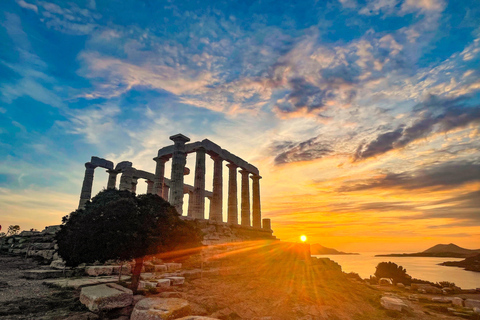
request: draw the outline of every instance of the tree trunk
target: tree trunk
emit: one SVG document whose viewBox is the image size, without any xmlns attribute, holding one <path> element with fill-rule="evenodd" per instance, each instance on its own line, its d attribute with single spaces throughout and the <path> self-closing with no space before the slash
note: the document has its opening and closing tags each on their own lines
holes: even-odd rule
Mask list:
<svg viewBox="0 0 480 320">
<path fill-rule="evenodd" d="M 141 272 L 143 265 L 144 257 L 139 257 L 141 258 L 135 258 L 135 266 L 132 273 L 132 279 L 131 288 L 134 293 L 136 293 L 138 288 L 140 277 Z"/>
</svg>

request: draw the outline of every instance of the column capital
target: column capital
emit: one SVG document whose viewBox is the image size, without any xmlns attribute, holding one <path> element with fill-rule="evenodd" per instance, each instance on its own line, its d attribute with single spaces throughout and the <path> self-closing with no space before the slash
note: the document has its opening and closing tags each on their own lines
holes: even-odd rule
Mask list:
<svg viewBox="0 0 480 320">
<path fill-rule="evenodd" d="M 228 163 L 226 166 L 231 169 L 233 170 L 234 169 L 238 168 L 238 166 L 236 164 L 232 163 Z"/>
<path fill-rule="evenodd" d="M 223 162 L 222 161 L 224 160 L 220 155 L 216 154 L 211 154 L 210 156 L 212 160 L 217 161 Z"/>
<path fill-rule="evenodd" d="M 247 175 L 247 177 L 250 173 L 250 172 L 242 168 L 242 169 L 238 171 L 243 175 Z"/>
<path fill-rule="evenodd" d="M 189 138 L 182 134 L 175 134 L 177 135 L 170 136 L 169 139 L 177 143 L 185 143 L 190 141 L 190 138 Z"/>
<path fill-rule="evenodd" d="M 164 163 L 168 161 L 171 157 L 172 156 L 163 156 L 159 157 L 156 157 L 152 159 L 157 162 Z"/>
<path fill-rule="evenodd" d="M 108 169 L 105 171 L 110 174 L 115 174 L 115 175 L 120 173 L 121 172 L 120 170 Z"/>
<path fill-rule="evenodd" d="M 94 168 L 98 167 L 90 162 L 86 162 L 88 163 L 85 163 L 85 168 L 88 169 L 96 169 Z"/>
<path fill-rule="evenodd" d="M 255 180 L 259 180 L 262 179 L 262 176 L 253 174 L 250 178 L 255 181 Z"/>
</svg>

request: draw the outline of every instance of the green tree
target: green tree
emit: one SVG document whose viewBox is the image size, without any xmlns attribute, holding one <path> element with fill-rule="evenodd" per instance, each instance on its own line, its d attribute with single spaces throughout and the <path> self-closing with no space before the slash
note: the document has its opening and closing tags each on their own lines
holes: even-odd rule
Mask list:
<svg viewBox="0 0 480 320">
<path fill-rule="evenodd" d="M 149 194 L 137 196 L 129 191 L 104 190 L 87 203 L 84 209 L 77 210 L 63 218 L 62 226 L 56 237 L 59 248 L 58 252 L 68 266 L 75 266 L 82 263 L 104 262 L 113 259 L 128 260 L 135 259 L 136 263 L 132 278 L 132 289 L 136 292 L 144 257 L 148 255 L 201 245 L 199 234 L 193 225 L 180 219 L 179 215 L 173 206 L 157 195 Z"/>
<path fill-rule="evenodd" d="M 6 235 L 7 236 L 17 235 L 18 234 L 20 230 L 20 226 L 18 225 L 10 225 L 8 228 Z"/>
<path fill-rule="evenodd" d="M 404 284 L 410 284 L 411 280 L 411 276 L 409 276 L 404 268 L 392 262 L 382 262 L 377 265 L 375 275 L 377 279 L 384 278 L 389 278 L 393 279 L 393 282 L 396 283 L 400 282 Z"/>
</svg>

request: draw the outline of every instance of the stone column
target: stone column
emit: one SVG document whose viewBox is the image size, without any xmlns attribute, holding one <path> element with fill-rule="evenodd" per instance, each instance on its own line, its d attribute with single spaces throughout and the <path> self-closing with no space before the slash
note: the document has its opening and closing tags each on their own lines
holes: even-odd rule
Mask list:
<svg viewBox="0 0 480 320">
<path fill-rule="evenodd" d="M 252 226 L 255 228 L 259 228 L 259 230 L 262 226 L 261 212 L 260 191 L 260 186 L 259 181 L 262 177 L 258 175 L 254 175 L 251 177 L 253 181 L 252 186 L 253 195 L 252 196 Z"/>
<path fill-rule="evenodd" d="M 107 189 L 115 189 L 116 185 L 116 179 L 119 172 L 115 170 L 107 170 L 107 172 L 109 175 L 107 185 Z"/>
<path fill-rule="evenodd" d="M 154 181 L 148 180 L 146 181 L 147 185 L 147 194 L 153 194 L 154 192 L 153 193 L 154 187 Z"/>
<path fill-rule="evenodd" d="M 131 183 L 131 192 L 136 193 L 136 189 L 138 182 L 138 178 L 132 178 Z"/>
<path fill-rule="evenodd" d="M 249 184 L 249 180 L 248 178 L 250 173 L 244 169 L 240 170 L 241 176 L 241 225 L 244 226 L 249 226 L 251 225 L 250 220 L 250 207 Z"/>
<path fill-rule="evenodd" d="M 196 152 L 196 161 L 194 181 L 193 206 L 193 217 L 196 219 L 205 219 L 205 165 L 206 160 L 205 155 L 206 150 L 203 148 L 199 148 Z"/>
<path fill-rule="evenodd" d="M 132 191 L 132 190 L 133 170 L 130 168 L 126 168 L 122 173 L 120 180 L 119 190 L 125 190 Z"/>
<path fill-rule="evenodd" d="M 153 192 L 168 201 L 168 192 L 167 194 L 167 198 L 165 198 L 163 192 L 164 180 L 165 168 L 165 164 L 168 159 L 167 157 L 157 157 L 153 159 L 156 161 L 155 179 L 154 181 Z"/>
<path fill-rule="evenodd" d="M 223 204 L 222 202 L 223 190 L 222 165 L 223 160 L 220 156 L 216 155 L 211 156 L 214 162 L 213 185 L 212 195 L 211 212 L 209 220 L 213 221 L 222 222 L 222 208 Z"/>
<path fill-rule="evenodd" d="M 229 173 L 228 196 L 228 218 L 227 222 L 230 224 L 238 224 L 238 212 L 237 189 L 237 170 L 238 166 L 232 163 L 226 165 L 229 169 Z"/>
<path fill-rule="evenodd" d="M 170 187 L 168 185 L 164 184 L 163 187 L 163 192 L 162 197 L 167 201 L 169 201 L 169 195 Z"/>
<path fill-rule="evenodd" d="M 78 209 L 82 209 L 85 205 L 91 198 L 92 189 L 94 176 L 94 170 L 97 167 L 89 162 L 86 163 L 85 164 L 85 172 L 84 177 L 80 198 L 79 205 Z"/>
<path fill-rule="evenodd" d="M 271 219 L 267 218 L 263 219 L 262 218 L 263 224 L 263 229 L 267 230 L 271 230 Z"/>
<path fill-rule="evenodd" d="M 194 192 L 192 191 L 188 191 L 189 197 L 188 207 L 187 216 L 190 217 L 194 218 Z"/>
<path fill-rule="evenodd" d="M 186 162 L 185 143 L 191 140 L 189 138 L 181 134 L 176 134 L 178 135 L 171 136 L 170 140 L 174 141 L 174 149 L 172 159 L 171 180 L 170 203 L 176 208 L 178 213 L 182 216 L 183 208 L 182 210 L 183 202 L 184 173 Z"/>
</svg>

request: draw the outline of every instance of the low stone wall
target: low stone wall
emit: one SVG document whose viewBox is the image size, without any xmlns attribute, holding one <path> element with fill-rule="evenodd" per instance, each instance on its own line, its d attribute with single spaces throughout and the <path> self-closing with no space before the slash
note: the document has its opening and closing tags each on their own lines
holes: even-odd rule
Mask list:
<svg viewBox="0 0 480 320">
<path fill-rule="evenodd" d="M 28 257 L 36 257 L 44 260 L 44 262 L 48 263 L 59 258 L 57 251 L 58 248 L 54 239 L 56 233 L 60 228 L 60 226 L 48 226 L 42 231 L 22 231 L 20 234 L 12 236 L 0 238 L 0 251 L 3 253 L 7 253 L 17 255 L 22 255 Z"/>
</svg>

